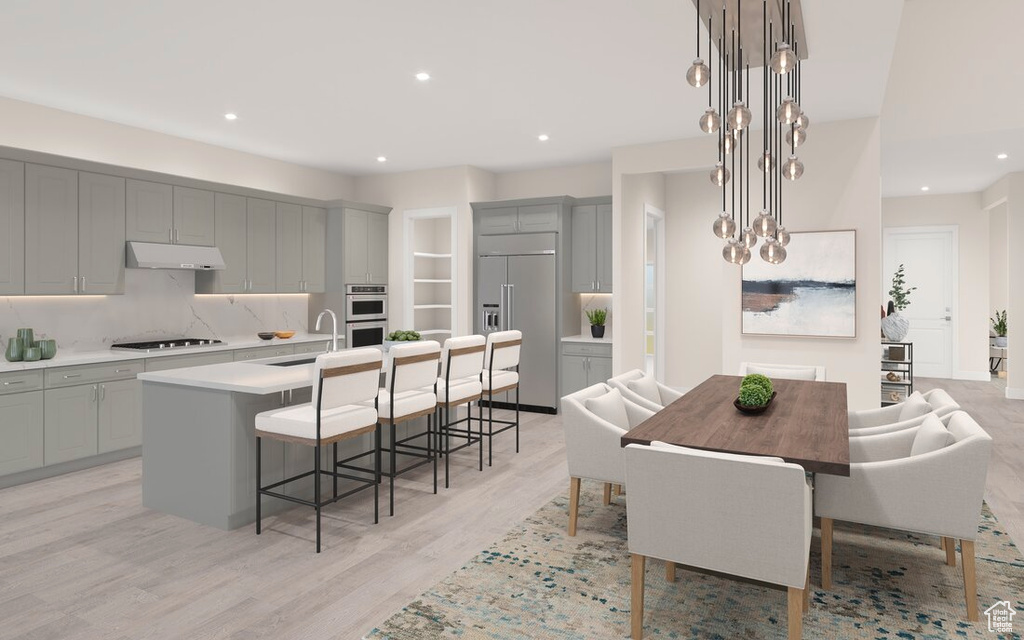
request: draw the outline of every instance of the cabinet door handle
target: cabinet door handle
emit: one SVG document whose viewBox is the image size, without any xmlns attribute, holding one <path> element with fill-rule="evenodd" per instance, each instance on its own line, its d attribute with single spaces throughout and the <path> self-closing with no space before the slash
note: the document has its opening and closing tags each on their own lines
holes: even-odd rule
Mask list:
<svg viewBox="0 0 1024 640">
<path fill-rule="evenodd" d="M 101 401 L 105 399 L 105 385 L 101 385 L 100 388 L 100 399 Z"/>
<path fill-rule="evenodd" d="M 131 372 L 131 369 L 115 369 L 114 373 L 124 373 Z"/>
<path fill-rule="evenodd" d="M 74 276 L 73 279 L 73 291 L 76 295 L 78 292 L 78 276 Z"/>
<path fill-rule="evenodd" d="M 97 385 L 93 385 L 93 390 L 92 401 L 96 403 L 98 396 L 98 389 Z"/>
<path fill-rule="evenodd" d="M 178 243 L 179 241 L 179 231 L 176 227 L 174 230 L 174 243 Z"/>
<path fill-rule="evenodd" d="M 600 291 L 601 287 L 601 282 L 602 281 L 598 280 L 596 290 Z"/>
<path fill-rule="evenodd" d="M 9 381 L 3 382 L 4 386 L 9 386 L 13 385 L 24 384 L 25 380 L 18 380 L 14 381 Z"/>
<path fill-rule="evenodd" d="M 173 243 L 174 241 L 173 233 L 173 229 L 171 228 L 168 229 L 169 235 L 169 243 Z"/>
<path fill-rule="evenodd" d="M 66 380 L 69 379 L 77 378 L 81 377 L 81 374 L 66 374 L 62 377 Z"/>
<path fill-rule="evenodd" d="M 86 291 L 86 277 L 84 276 L 80 276 L 80 292 L 84 294 Z"/>
</svg>

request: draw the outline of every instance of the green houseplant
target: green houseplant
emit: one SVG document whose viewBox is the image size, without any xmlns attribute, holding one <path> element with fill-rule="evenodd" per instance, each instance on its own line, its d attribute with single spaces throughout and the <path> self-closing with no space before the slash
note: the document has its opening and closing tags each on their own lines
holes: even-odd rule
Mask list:
<svg viewBox="0 0 1024 640">
<path fill-rule="evenodd" d="M 739 391 L 738 397 L 734 404 L 738 410 L 744 413 L 759 413 L 767 409 L 774 396 L 773 384 L 768 377 L 760 374 L 750 374 L 743 378 Z"/>
<path fill-rule="evenodd" d="M 996 336 L 995 343 L 997 347 L 1004 348 L 1007 346 L 1007 314 L 1006 310 L 1000 311 L 996 310 L 995 317 L 990 319 L 992 323 Z"/>
<path fill-rule="evenodd" d="M 607 317 L 607 309 L 603 308 L 598 309 L 588 310 L 585 311 L 587 318 L 591 325 L 591 333 L 593 338 L 603 338 L 605 331 L 605 324 Z"/>
<path fill-rule="evenodd" d="M 894 311 L 881 320 L 883 334 L 890 342 L 902 342 L 909 331 L 910 322 L 900 313 L 910 305 L 910 294 L 918 287 L 906 287 L 905 265 L 901 263 L 892 278 L 892 287 L 889 292 Z"/>
<path fill-rule="evenodd" d="M 402 342 L 417 341 L 421 339 L 421 336 L 418 332 L 410 330 L 396 330 L 387 335 L 383 343 L 384 350 L 389 351 L 394 344 Z"/>
</svg>

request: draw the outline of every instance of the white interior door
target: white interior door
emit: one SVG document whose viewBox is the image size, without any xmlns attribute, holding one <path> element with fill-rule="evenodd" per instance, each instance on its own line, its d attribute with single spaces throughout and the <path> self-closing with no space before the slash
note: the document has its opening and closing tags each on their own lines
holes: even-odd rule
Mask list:
<svg viewBox="0 0 1024 640">
<path fill-rule="evenodd" d="M 884 233 L 883 262 L 883 295 L 888 303 L 893 276 L 900 264 L 904 264 L 906 287 L 918 287 L 910 296 L 910 305 L 900 313 L 910 321 L 910 329 L 906 340 L 913 343 L 914 371 L 915 376 L 951 378 L 955 368 L 957 276 L 957 228 L 952 226 L 885 228 Z"/>
</svg>

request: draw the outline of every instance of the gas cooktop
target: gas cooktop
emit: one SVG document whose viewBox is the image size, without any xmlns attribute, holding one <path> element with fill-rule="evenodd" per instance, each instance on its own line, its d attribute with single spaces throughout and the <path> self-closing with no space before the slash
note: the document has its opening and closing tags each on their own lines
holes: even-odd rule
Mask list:
<svg viewBox="0 0 1024 640">
<path fill-rule="evenodd" d="M 177 338 L 170 338 L 161 340 L 133 342 L 116 343 L 111 346 L 111 350 L 118 350 L 140 352 L 144 352 L 163 351 L 171 349 L 179 349 L 191 347 L 203 347 L 216 346 L 225 344 L 223 341 L 215 339 Z"/>
</svg>

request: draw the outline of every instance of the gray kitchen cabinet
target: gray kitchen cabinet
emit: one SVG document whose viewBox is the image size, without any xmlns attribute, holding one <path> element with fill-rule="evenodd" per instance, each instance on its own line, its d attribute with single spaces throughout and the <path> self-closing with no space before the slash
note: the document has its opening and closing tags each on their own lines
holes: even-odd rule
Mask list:
<svg viewBox="0 0 1024 640">
<path fill-rule="evenodd" d="M 43 391 L 0 395 L 0 476 L 42 467 L 44 463 L 44 426 Z"/>
<path fill-rule="evenodd" d="M 126 240 L 161 243 L 173 243 L 174 209 L 173 186 L 164 184 L 138 180 L 128 179 L 126 183 Z"/>
<path fill-rule="evenodd" d="M 612 246 L 612 203 L 597 204 L 597 263 L 598 291 L 602 293 L 613 293 Z"/>
<path fill-rule="evenodd" d="M 518 207 L 513 206 L 511 207 L 491 208 L 486 210 L 486 215 L 481 216 L 479 222 L 479 233 L 484 235 L 503 234 L 509 234 L 517 232 L 518 220 Z"/>
<path fill-rule="evenodd" d="M 523 206 L 518 207 L 518 232 L 558 232 L 558 219 L 560 207 L 558 204 L 550 203 L 537 205 Z"/>
<path fill-rule="evenodd" d="M 294 347 L 294 352 L 296 355 L 307 354 L 312 354 L 317 355 L 328 352 L 327 351 L 330 341 L 329 336 L 326 340 L 302 343 L 297 343 Z M 343 344 L 339 342 L 339 347 L 343 349 Z"/>
<path fill-rule="evenodd" d="M 247 198 L 247 268 L 249 293 L 275 293 L 277 273 L 276 266 L 276 203 L 261 199 Z"/>
<path fill-rule="evenodd" d="M 325 281 L 326 267 L 325 262 L 327 213 L 325 209 L 303 206 L 302 211 L 302 276 L 303 280 L 302 291 L 312 293 L 321 293 L 325 291 Z"/>
<path fill-rule="evenodd" d="M 295 354 L 295 349 L 293 345 L 278 344 L 264 347 L 256 347 L 234 350 L 234 361 L 242 361 L 253 360 Z"/>
<path fill-rule="evenodd" d="M 344 254 L 344 276 L 346 284 L 386 284 L 388 277 L 388 215 L 351 208 L 345 208 L 343 214 Z"/>
<path fill-rule="evenodd" d="M 97 424 L 97 446 L 100 454 L 141 445 L 142 430 L 141 425 L 141 385 L 137 379 L 99 383 L 99 394 Z"/>
<path fill-rule="evenodd" d="M 220 251 L 225 263 L 225 270 L 198 271 L 195 275 L 196 293 L 214 293 L 227 294 L 246 293 L 248 285 L 247 201 L 245 197 L 216 192 L 214 200 L 214 233 L 215 245 Z"/>
<path fill-rule="evenodd" d="M 479 235 L 490 235 L 537 232 L 557 232 L 559 228 L 559 219 L 560 205 L 555 203 L 547 203 L 534 205 L 491 207 L 481 209 L 479 220 Z"/>
<path fill-rule="evenodd" d="M 198 189 L 174 186 L 173 191 L 173 242 L 181 244 L 211 246 L 215 246 L 215 196 L 214 192 Z"/>
<path fill-rule="evenodd" d="M 25 193 L 24 163 L 7 160 L 0 160 L 0 250 L 0 295 L 14 295 L 23 294 L 25 290 Z"/>
<path fill-rule="evenodd" d="M 33 164 L 26 164 L 25 169 L 25 294 L 75 294 L 78 289 L 78 261 L 79 241 L 78 208 L 78 171 Z"/>
<path fill-rule="evenodd" d="M 612 359 L 609 357 L 588 357 L 587 365 L 588 371 L 588 386 L 600 382 L 605 382 L 612 377 Z"/>
<path fill-rule="evenodd" d="M 156 357 L 147 359 L 145 365 L 145 372 L 163 371 L 180 368 L 195 367 L 230 362 L 234 360 L 233 351 L 225 350 L 208 353 Z"/>
<path fill-rule="evenodd" d="M 49 389 L 44 392 L 44 464 L 50 465 L 95 455 L 98 453 L 97 442 L 97 422 L 98 384 L 90 384 L 53 389 Z"/>
<path fill-rule="evenodd" d="M 579 293 L 612 293 L 611 238 L 611 203 L 583 204 L 572 207 L 572 291 Z"/>
<path fill-rule="evenodd" d="M 578 356 L 562 355 L 562 383 L 561 394 L 564 396 L 588 387 L 586 364 L 587 357 L 583 356 Z"/>
<path fill-rule="evenodd" d="M 302 207 L 296 204 L 276 203 L 276 293 L 297 293 L 303 291 L 303 220 Z"/>
<path fill-rule="evenodd" d="M 601 344 L 562 342 L 562 357 L 561 394 L 565 396 L 597 383 L 607 381 L 612 375 L 611 345 L 605 342 Z"/>
<path fill-rule="evenodd" d="M 79 294 L 124 294 L 125 258 L 126 185 L 123 178 L 106 175 L 80 172 L 78 176 L 78 217 L 79 225 L 78 258 Z"/>
</svg>

